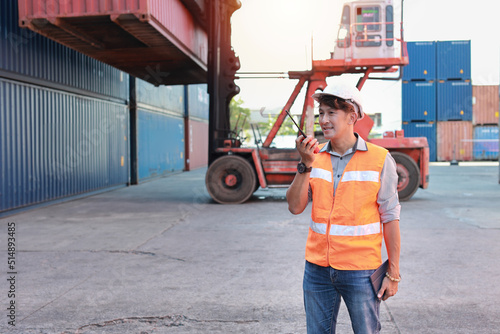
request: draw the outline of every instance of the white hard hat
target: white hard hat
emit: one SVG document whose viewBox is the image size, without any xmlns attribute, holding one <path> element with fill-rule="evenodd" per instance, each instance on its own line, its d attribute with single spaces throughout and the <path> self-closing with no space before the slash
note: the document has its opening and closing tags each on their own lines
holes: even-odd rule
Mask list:
<svg viewBox="0 0 500 334">
<path fill-rule="evenodd" d="M 312 95 L 313 99 L 317 100 L 320 96 L 327 95 L 338 97 L 353 105 L 356 112 L 358 112 L 359 116 L 358 121 L 364 117 L 363 102 L 362 97 L 360 91 L 356 87 L 352 86 L 337 84 L 329 84 L 324 90 L 323 92 L 319 92 Z"/>
</svg>

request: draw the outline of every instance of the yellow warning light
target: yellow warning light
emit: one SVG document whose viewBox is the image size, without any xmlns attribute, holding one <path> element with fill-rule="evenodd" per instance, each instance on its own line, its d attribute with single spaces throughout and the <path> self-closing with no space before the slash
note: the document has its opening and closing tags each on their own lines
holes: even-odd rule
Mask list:
<svg viewBox="0 0 500 334">
<path fill-rule="evenodd" d="M 460 114 L 463 115 L 464 113 L 463 109 L 462 111 L 461 109 Z"/>
<path fill-rule="evenodd" d="M 123 168 L 124 164 L 124 156 L 121 156 L 121 165 Z"/>
<path fill-rule="evenodd" d="M 426 76 L 428 72 L 426 71 L 428 70 L 424 70 L 424 73 Z"/>
<path fill-rule="evenodd" d="M 460 72 L 462 75 L 464 73 L 463 69 L 461 69 Z"/>
<path fill-rule="evenodd" d="M 427 111 L 424 111 L 424 115 L 427 115 L 428 114 Z"/>
</svg>

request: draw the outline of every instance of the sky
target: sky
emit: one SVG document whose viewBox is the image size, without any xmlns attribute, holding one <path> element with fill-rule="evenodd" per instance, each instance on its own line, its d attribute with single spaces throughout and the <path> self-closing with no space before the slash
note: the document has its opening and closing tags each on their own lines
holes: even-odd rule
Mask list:
<svg viewBox="0 0 500 334">
<path fill-rule="evenodd" d="M 265 71 L 282 72 L 307 70 L 311 68 L 311 57 L 315 60 L 328 59 L 333 51 L 344 0 L 240 0 L 243 6 L 232 15 L 232 45 L 241 62 L 240 72 L 261 72 Z M 471 40 L 472 85 L 498 85 L 500 73 L 500 28 L 495 0 L 460 1 L 452 0 L 404 0 L 404 37 L 406 41 L 426 41 Z M 283 108 L 298 81 L 287 79 L 240 79 L 235 81 L 241 90 L 239 97 L 244 101 L 243 106 L 254 110 L 263 108 L 270 113 Z M 362 89 L 367 113 L 382 113 L 383 131 L 401 129 L 401 81 L 368 80 Z M 290 111 L 295 114 L 301 113 L 304 96 L 305 87 Z M 344 75 L 340 78 L 331 78 L 326 80 L 341 80 L 355 85 L 360 75 Z M 394 0 L 395 10 L 400 10 L 400 0 Z"/>
</svg>

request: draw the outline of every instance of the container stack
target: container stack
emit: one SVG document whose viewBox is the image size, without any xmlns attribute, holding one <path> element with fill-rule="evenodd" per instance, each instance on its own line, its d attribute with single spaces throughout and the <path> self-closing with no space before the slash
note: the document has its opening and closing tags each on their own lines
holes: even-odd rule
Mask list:
<svg viewBox="0 0 500 334">
<path fill-rule="evenodd" d="M 489 86 L 472 86 L 473 102 L 472 108 L 473 120 L 473 156 L 474 160 L 499 160 L 499 85 L 491 85 Z"/>
<path fill-rule="evenodd" d="M 437 86 L 437 161 L 469 161 L 473 159 L 472 152 L 472 94 L 471 71 L 471 52 L 470 41 L 439 41 L 436 48 Z"/>
<path fill-rule="evenodd" d="M 408 42 L 408 49 L 410 64 L 404 68 L 402 91 L 402 118 L 405 135 L 409 137 L 423 136 L 427 137 L 430 150 L 430 161 L 467 161 L 473 159 L 472 149 L 473 141 L 472 114 L 472 91 L 471 74 L 470 41 L 431 41 L 429 42 Z"/>
<path fill-rule="evenodd" d="M 436 80 L 437 76 L 436 67 L 436 42 L 431 41 L 427 42 L 408 42 L 407 47 L 410 60 L 409 65 L 404 67 L 402 80 L 402 127 L 406 137 L 426 137 L 428 141 L 430 154 L 430 161 L 436 161 L 436 145 L 437 95 Z"/>
</svg>

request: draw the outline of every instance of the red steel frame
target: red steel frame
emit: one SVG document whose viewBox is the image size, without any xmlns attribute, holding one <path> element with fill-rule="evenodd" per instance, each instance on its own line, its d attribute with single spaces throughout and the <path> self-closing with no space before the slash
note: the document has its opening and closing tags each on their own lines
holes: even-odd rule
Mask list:
<svg viewBox="0 0 500 334">
<path fill-rule="evenodd" d="M 291 183 L 296 171 L 296 165 L 299 157 L 295 149 L 271 149 L 270 146 L 287 115 L 285 111 L 290 109 L 307 81 L 307 92 L 299 124 L 302 129 L 306 119 L 314 119 L 313 111 L 314 101 L 311 96 L 319 89 L 323 90 L 326 86 L 326 77 L 336 76 L 346 73 L 359 73 L 364 74 L 358 83 L 357 88 L 361 89 L 371 73 L 384 73 L 397 71 L 397 66 L 404 66 L 408 64 L 408 58 L 406 50 L 406 44 L 402 42 L 403 51 L 401 57 L 393 58 L 355 59 L 348 61 L 341 59 L 333 59 L 313 61 L 311 71 L 289 72 L 289 78 L 299 80 L 292 93 L 276 120 L 261 148 L 239 148 L 229 147 L 216 149 L 221 153 L 226 153 L 230 152 L 251 155 L 261 187 L 277 185 L 287 185 Z M 428 184 L 428 172 L 429 150 L 426 137 L 406 138 L 400 130 L 388 138 L 374 139 L 367 139 L 374 123 L 368 115 L 356 123 L 355 131 L 366 140 L 392 151 L 398 151 L 406 154 L 419 164 L 420 172 L 420 187 L 426 189 Z M 313 135 L 312 124 L 307 124 L 306 133 Z M 275 154 L 280 154 L 282 158 L 272 158 Z"/>
<path fill-rule="evenodd" d="M 288 73 L 290 79 L 299 79 L 291 95 L 276 120 L 261 148 L 243 148 L 227 147 L 216 149 L 220 153 L 238 153 L 250 156 L 255 165 L 260 187 L 274 186 L 286 186 L 291 183 L 296 172 L 296 165 L 300 157 L 295 149 L 275 149 L 269 148 L 287 115 L 286 110 L 290 110 L 298 95 L 307 81 L 307 90 L 299 125 L 302 129 L 306 120 L 306 133 L 314 136 L 314 102 L 312 95 L 318 90 L 323 90 L 327 87 L 326 78 L 333 76 L 339 76 L 346 73 L 358 73 L 363 74 L 358 83 L 356 88 L 361 89 L 371 73 L 388 73 L 393 72 L 409 63 L 406 44 L 403 40 L 392 38 L 401 43 L 401 53 L 400 57 L 389 58 L 341 59 L 313 60 L 311 71 L 292 71 Z M 404 153 L 416 162 L 420 170 L 420 178 L 419 187 L 426 189 L 428 184 L 429 168 L 428 170 L 429 152 L 428 144 L 426 137 L 406 138 L 402 130 L 388 133 L 382 139 L 369 139 L 368 136 L 375 122 L 367 116 L 356 123 L 354 130 L 364 139 L 392 151 Z M 383 23 L 370 22 L 361 24 L 370 25 Z M 389 39 L 380 39 L 381 42 Z"/>
</svg>

